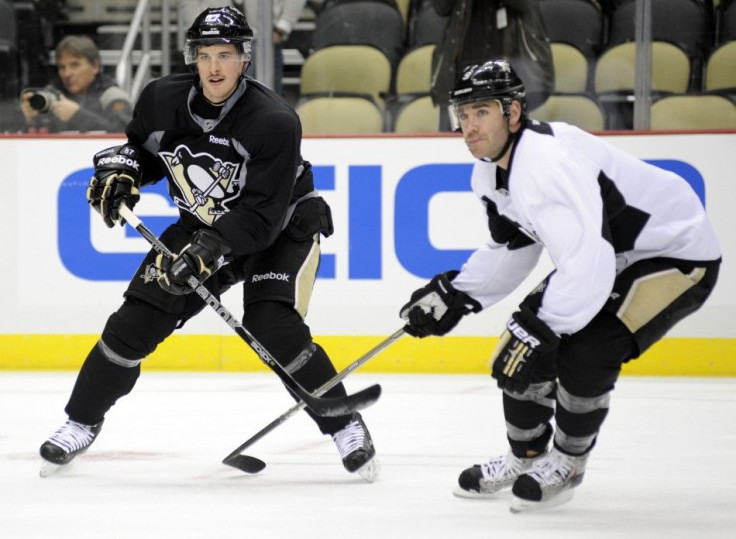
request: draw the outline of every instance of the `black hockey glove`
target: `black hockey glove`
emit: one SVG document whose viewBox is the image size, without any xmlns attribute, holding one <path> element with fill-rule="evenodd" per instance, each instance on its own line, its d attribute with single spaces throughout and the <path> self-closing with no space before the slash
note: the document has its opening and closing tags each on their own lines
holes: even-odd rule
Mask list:
<svg viewBox="0 0 736 539">
<path fill-rule="evenodd" d="M 200 284 L 213 274 L 229 260 L 231 252 L 231 248 L 220 234 L 210 229 L 200 229 L 193 234 L 190 242 L 173 259 L 160 253 L 156 258 L 157 281 L 164 290 L 176 295 L 182 295 L 190 293 L 194 290 L 188 283 L 190 277 L 195 277 Z"/>
<path fill-rule="evenodd" d="M 465 293 L 457 290 L 452 286 L 451 282 L 460 272 L 452 270 L 445 273 L 436 275 L 427 285 L 417 290 L 412 294 L 409 302 L 403 306 L 400 312 L 400 317 L 408 321 L 404 329 L 409 335 L 421 338 L 431 335 L 440 336 L 444 335 L 454 328 L 463 316 L 471 312 L 479 312 L 482 308 L 481 304 Z"/>
<path fill-rule="evenodd" d="M 120 205 L 124 202 L 131 210 L 140 199 L 140 175 L 139 150 L 131 145 L 126 145 L 109 148 L 96 154 L 93 159 L 95 172 L 89 183 L 86 195 L 91 206 L 100 213 L 106 225 L 111 228 L 118 223 L 122 225 L 126 222 L 120 217 L 119 212 Z"/>
<path fill-rule="evenodd" d="M 522 393 L 527 390 L 531 382 L 531 377 L 535 373 L 542 378 L 547 379 L 553 378 L 556 372 L 556 367 L 560 338 L 540 319 L 526 305 L 522 305 L 520 311 L 513 313 L 494 353 L 492 359 L 492 377 L 496 379 L 499 388 L 518 393 Z"/>
</svg>

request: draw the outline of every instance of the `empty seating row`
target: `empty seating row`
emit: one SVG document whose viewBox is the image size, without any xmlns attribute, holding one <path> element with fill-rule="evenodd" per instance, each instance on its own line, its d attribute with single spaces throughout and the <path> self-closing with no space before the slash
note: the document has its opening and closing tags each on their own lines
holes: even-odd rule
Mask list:
<svg viewBox="0 0 736 539">
<path fill-rule="evenodd" d="M 650 113 L 650 125 L 652 130 L 691 130 L 736 129 L 736 102 L 723 95 L 713 94 L 691 94 L 672 94 L 659 98 L 652 105 Z M 319 97 L 306 100 L 298 106 L 297 111 L 303 124 L 305 134 L 313 135 L 376 134 L 386 132 L 384 118 L 379 108 L 367 100 L 354 97 Z M 595 98 L 585 94 L 554 94 L 540 107 L 528 113 L 530 118 L 542 121 L 563 121 L 589 131 L 603 131 L 606 125 L 605 110 Z M 400 110 L 391 132 L 398 133 L 432 133 L 438 131 L 439 110 L 433 105 L 430 96 L 422 96 L 410 102 Z"/>
<path fill-rule="evenodd" d="M 438 112 L 429 99 L 431 60 L 435 45 L 428 45 L 412 50 L 400 59 L 394 73 L 388 59 L 377 49 L 363 45 L 336 45 L 317 50 L 303 64 L 299 105 L 316 97 L 359 97 L 369 100 L 371 107 L 361 107 L 372 110 L 384 121 L 373 120 L 380 128 L 371 127 L 372 132 L 401 131 L 413 129 L 424 131 L 437 131 Z M 555 95 L 536 113 L 541 120 L 562 119 L 589 130 L 612 129 L 630 129 L 635 78 L 635 44 L 628 42 L 609 49 L 593 65 L 593 75 L 589 76 L 587 60 L 574 48 L 563 43 L 553 43 L 556 80 Z M 654 99 L 670 94 L 683 94 L 687 92 L 691 66 L 688 56 L 675 44 L 655 41 L 652 45 L 652 75 L 650 81 Z M 712 53 L 707 62 L 705 92 L 718 92 L 736 95 L 736 40 L 722 45 Z M 345 123 L 329 128 L 339 132 L 351 132 L 350 125 Z M 580 111 L 572 112 L 571 103 L 579 103 Z M 420 111 L 424 116 L 415 124 L 410 119 L 418 116 Z M 310 123 L 304 130 L 308 133 L 314 124 Z M 312 104 L 308 107 L 312 110 L 318 105 Z"/>
</svg>

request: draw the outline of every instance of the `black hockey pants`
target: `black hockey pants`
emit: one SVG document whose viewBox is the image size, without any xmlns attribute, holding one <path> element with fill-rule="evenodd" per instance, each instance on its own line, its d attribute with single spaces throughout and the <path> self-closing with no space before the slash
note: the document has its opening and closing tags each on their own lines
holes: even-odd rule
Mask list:
<svg viewBox="0 0 736 539">
<path fill-rule="evenodd" d="M 217 297 L 237 283 L 244 283 L 244 313 L 243 324 L 280 364 L 306 389 L 312 392 L 337 373 L 324 349 L 313 342 L 309 327 L 304 321 L 319 263 L 319 236 L 313 229 L 298 237 L 287 229 L 272 246 L 261 252 L 235 259 L 205 282 L 205 286 Z M 66 409 L 69 418 L 87 424 L 97 424 L 117 400 L 132 390 L 139 375 L 141 361 L 178 328 L 205 308 L 203 301 L 194 293 L 183 296 L 170 295 L 158 286 L 151 270 L 156 253 L 152 250 L 144 260 L 129 285 L 124 303 L 119 310 L 111 315 L 99 340 L 84 362 Z M 192 232 L 175 223 L 160 237 L 175 253 L 189 241 Z M 321 418 L 308 412 L 324 434 L 332 434 L 346 425 L 351 417 Z M 339 384 L 324 395 L 330 397 L 346 395 L 343 384 Z"/>
<path fill-rule="evenodd" d="M 678 322 L 702 306 L 716 283 L 720 263 L 691 264 L 659 259 L 639 262 L 624 270 L 616 279 L 612 296 L 603 308 L 586 327 L 561 341 L 556 378 L 534 380 L 529 389 L 522 394 L 504 391 L 503 404 L 509 442 L 515 455 L 526 456 L 528 451 L 543 452 L 554 434 L 554 446 L 568 454 L 584 454 L 592 449 L 608 412 L 611 392 L 619 376 L 622 364 L 638 357 Z M 556 425 L 554 430 L 551 423 L 553 417 Z M 530 300 L 538 303 L 539 297 Z"/>
</svg>

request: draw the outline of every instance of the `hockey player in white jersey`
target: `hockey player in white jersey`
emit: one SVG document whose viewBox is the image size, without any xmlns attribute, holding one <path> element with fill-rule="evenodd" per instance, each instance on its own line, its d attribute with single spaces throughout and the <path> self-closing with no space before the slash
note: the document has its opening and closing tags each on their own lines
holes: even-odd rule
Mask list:
<svg viewBox="0 0 736 539">
<path fill-rule="evenodd" d="M 461 269 L 441 273 L 413 294 L 400 313 L 412 336 L 445 335 L 464 315 L 490 307 L 513 291 L 529 275 L 545 247 L 556 269 L 528 295 L 511 316 L 492 358 L 492 375 L 501 389 L 509 452 L 460 473 L 456 496 L 476 498 L 493 497 L 498 491 L 512 487 L 511 511 L 516 512 L 558 505 L 572 498 L 573 488 L 581 483 L 588 459 L 608 411 L 610 396 L 623 364 L 640 356 L 672 327 L 703 304 L 716 284 L 721 256 L 718 240 L 697 195 L 683 178 L 642 161 L 565 122 L 542 123 L 526 118 L 525 86 L 506 61 L 491 61 L 464 69 L 451 93 L 450 114 L 475 159 L 471 187 L 486 209 L 491 239 L 471 255 Z"/>
</svg>

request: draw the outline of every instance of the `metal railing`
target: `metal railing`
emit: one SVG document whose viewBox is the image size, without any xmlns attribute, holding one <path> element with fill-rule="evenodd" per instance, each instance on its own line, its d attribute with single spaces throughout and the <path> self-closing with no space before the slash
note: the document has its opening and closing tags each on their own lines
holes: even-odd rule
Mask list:
<svg viewBox="0 0 736 539">
<path fill-rule="evenodd" d="M 161 46 L 160 52 L 152 49 L 152 28 L 151 21 L 153 0 L 139 0 L 134 13 L 120 56 L 120 60 L 116 68 L 116 83 L 128 93 L 133 101 L 137 100 L 145 84 L 152 79 L 151 65 L 160 57 L 161 77 L 171 73 L 171 48 L 170 33 L 172 26 L 171 17 L 170 0 L 154 0 L 161 3 L 161 20 L 160 24 Z M 256 78 L 272 87 L 274 82 L 273 45 L 271 38 L 271 31 L 261 33 L 263 37 L 260 41 L 256 34 L 254 52 Z M 272 28 L 272 4 L 270 0 L 258 0 L 257 11 L 252 19 L 251 24 L 255 21 L 255 28 Z M 177 19 L 177 46 L 183 46 L 184 28 Z M 139 50 L 134 50 L 139 33 L 141 38 L 141 46 Z"/>
<path fill-rule="evenodd" d="M 133 101 L 137 99 L 144 85 L 152 79 L 151 66 L 155 51 L 151 50 L 151 31 L 152 0 L 139 0 L 121 51 L 120 60 L 116 68 L 116 83 L 128 93 Z M 169 0 L 161 0 L 161 21 L 160 25 L 161 41 L 161 75 L 168 75 L 171 69 L 170 60 L 170 17 Z M 140 51 L 134 50 L 139 33 L 141 40 Z"/>
</svg>

